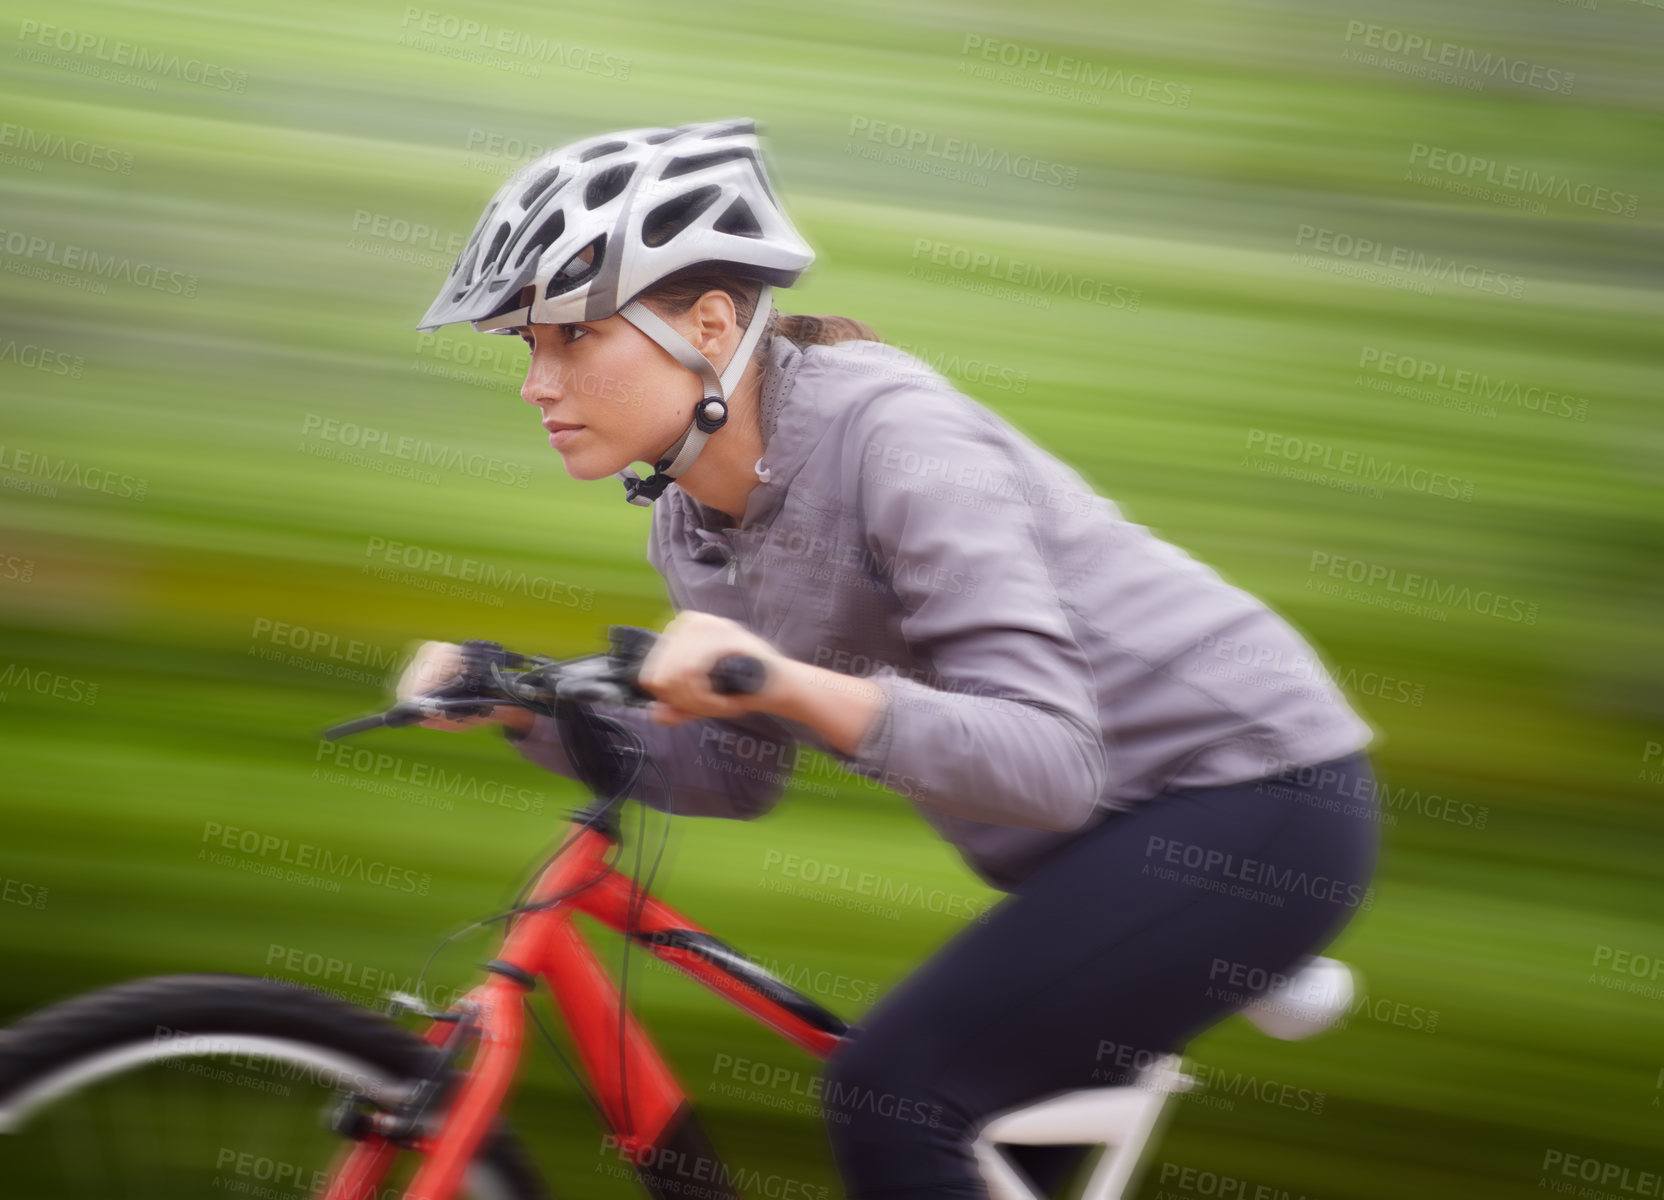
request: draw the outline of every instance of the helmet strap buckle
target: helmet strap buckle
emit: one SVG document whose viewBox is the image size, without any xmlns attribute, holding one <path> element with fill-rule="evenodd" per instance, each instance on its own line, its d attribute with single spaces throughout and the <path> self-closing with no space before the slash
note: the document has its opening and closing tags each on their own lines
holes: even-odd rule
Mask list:
<svg viewBox="0 0 1664 1200">
<path fill-rule="evenodd" d="M 696 408 L 694 421 L 699 430 L 707 435 L 715 432 L 724 425 L 728 417 L 728 408 L 724 399 L 719 396 L 706 396 Z"/>
<path fill-rule="evenodd" d="M 631 468 L 626 468 L 617 473 L 624 485 L 628 502 L 641 506 L 651 506 L 654 502 L 674 480 L 657 469 L 648 479 L 643 479 Z"/>
</svg>

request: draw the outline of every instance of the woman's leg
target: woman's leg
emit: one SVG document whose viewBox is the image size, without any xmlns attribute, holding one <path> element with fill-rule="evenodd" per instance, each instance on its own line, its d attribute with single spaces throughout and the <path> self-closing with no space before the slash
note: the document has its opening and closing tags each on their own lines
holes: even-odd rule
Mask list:
<svg viewBox="0 0 1664 1200">
<path fill-rule="evenodd" d="M 1053 855 L 981 924 L 965 929 L 878 1003 L 829 1062 L 822 1099 L 834 1154 L 849 1196 L 987 1196 L 969 1144 L 980 1121 L 997 1112 L 1055 1092 L 1127 1081 L 1141 1068 L 1242 1005 L 1246 981 L 1286 972 L 1327 944 L 1358 907 L 1368 907 L 1378 836 L 1373 777 L 1362 753 L 1318 768 L 1300 768 L 1276 779 L 1166 794 L 1108 819 Z"/>
</svg>

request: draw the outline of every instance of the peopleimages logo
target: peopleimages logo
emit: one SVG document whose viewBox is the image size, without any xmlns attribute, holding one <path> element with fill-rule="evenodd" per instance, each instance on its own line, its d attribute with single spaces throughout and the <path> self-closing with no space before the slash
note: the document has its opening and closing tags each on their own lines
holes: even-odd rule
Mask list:
<svg viewBox="0 0 1664 1200">
<path fill-rule="evenodd" d="M 456 232 L 446 235 L 437 227 L 420 222 L 362 209 L 357 209 L 350 227 L 353 233 L 361 233 L 395 242 L 433 250 L 454 257 L 465 245 L 465 235 Z"/>
<path fill-rule="evenodd" d="M 847 136 L 879 144 L 894 150 L 918 154 L 986 171 L 1072 190 L 1076 185 L 1080 168 L 1029 155 L 984 145 L 959 137 L 941 135 L 934 131 L 859 115 L 852 115 Z"/>
<path fill-rule="evenodd" d="M 1267 646 L 1243 639 L 1209 633 L 1197 641 L 1193 670 L 1205 674 L 1287 690 L 1280 684 L 1286 680 L 1296 686 L 1302 682 L 1331 685 L 1381 699 L 1422 707 L 1426 685 L 1350 665 L 1332 673 L 1313 655 L 1293 652 L 1284 646 Z M 1222 666 L 1216 669 L 1205 660 L 1209 657 L 1242 671 L 1230 671 Z M 1315 687 L 1304 692 L 1317 699 L 1323 695 L 1322 689 Z"/>
<path fill-rule="evenodd" d="M 73 703 L 91 705 L 96 702 L 100 689 L 100 684 L 72 677 L 43 668 L 32 669 L 13 661 L 0 674 L 0 702 L 9 699 L 9 688 L 18 687 L 34 694 Z"/>
<path fill-rule="evenodd" d="M 962 60 L 974 55 L 997 68 L 963 60 L 958 70 L 982 78 L 994 79 L 1030 90 L 1098 105 L 1101 97 L 1085 88 L 1100 89 L 1151 102 L 1188 109 L 1192 90 L 1189 84 L 1180 84 L 1137 72 L 1130 72 L 1032 46 L 984 35 L 965 34 L 961 51 Z M 1024 78 L 1024 71 L 1046 76 L 1064 83 L 1050 84 Z M 1081 84 L 1081 89 L 1066 84 Z"/>
<path fill-rule="evenodd" d="M 633 65 L 631 60 L 591 48 L 434 10 L 409 5 L 403 10 L 401 44 L 457 58 L 503 66 L 503 62 L 479 57 L 484 54 L 496 53 L 526 60 L 532 64 L 551 64 L 607 78 L 628 80 Z M 526 73 L 537 76 L 535 67 Z"/>
<path fill-rule="evenodd" d="M 118 39 L 110 39 L 104 35 L 41 22 L 25 18 L 20 21 L 18 40 L 24 44 L 17 49 L 17 56 L 33 61 L 52 61 L 28 43 L 78 57 L 90 55 L 95 61 L 121 66 L 241 95 L 246 89 L 248 78 L 247 72 Z"/>
<path fill-rule="evenodd" d="M 39 262 L 92 276 L 91 282 L 117 281 L 189 298 L 196 296 L 198 276 L 143 261 L 134 261 L 130 256 L 102 254 L 94 249 L 16 230 L 0 228 L 0 248 L 20 261 L 17 265 L 8 264 L 6 270 L 27 274 L 21 263 Z"/>
<path fill-rule="evenodd" d="M 353 465 L 381 463 L 374 469 L 395 473 L 385 459 L 407 464 L 412 469 L 431 466 L 440 470 L 454 470 L 474 478 L 524 489 L 529 485 L 530 467 L 479 452 L 468 452 L 405 435 L 395 437 L 388 431 L 310 412 L 303 419 L 299 449 L 315 457 L 335 458 Z"/>
<path fill-rule="evenodd" d="M 1459 367 L 1453 368 L 1444 363 L 1378 347 L 1362 346 L 1357 367 L 1382 375 L 1388 375 L 1421 386 L 1433 387 L 1503 406 L 1581 421 L 1587 420 L 1588 398 L 1501 377 L 1493 377 L 1481 371 Z"/>
<path fill-rule="evenodd" d="M 1143 873 L 1162 877 L 1160 871 L 1152 869 L 1151 861 L 1201 872 L 1207 883 L 1220 884 L 1230 881 L 1276 892 L 1304 895 L 1310 898 L 1368 910 L 1373 907 L 1373 888 L 1321 875 L 1309 875 L 1304 871 L 1253 858 L 1239 858 L 1236 854 L 1197 844 L 1151 835 L 1147 839 Z M 1217 885 L 1211 889 L 1227 894 L 1237 894 Z M 1266 893 L 1244 897 L 1261 900 Z M 1281 897 L 1277 897 L 1276 907 L 1282 907 Z M 1203 882 L 1191 876 L 1187 881 Z"/>
<path fill-rule="evenodd" d="M 1021 394 L 1026 393 L 1030 372 L 956 354 L 907 343 L 895 343 L 896 348 L 916 358 L 938 374 Z"/>
<path fill-rule="evenodd" d="M 285 979 L 310 989 L 353 1001 L 360 995 L 386 996 L 394 992 L 415 995 L 434 1008 L 447 1009 L 465 996 L 466 991 L 434 984 L 410 973 L 360 963 L 300 948 L 273 943 L 268 946 L 265 965 L 279 967 L 279 974 L 268 973 L 267 978 Z"/>
<path fill-rule="evenodd" d="M 1477 614 L 1529 625 L 1536 625 L 1540 603 L 1507 596 L 1490 589 L 1476 590 L 1417 572 L 1402 571 L 1397 567 L 1322 551 L 1313 551 L 1308 568 L 1309 573 L 1322 571 L 1332 579 L 1395 593 L 1411 601 L 1425 601 L 1448 608 L 1466 609 Z M 1307 589 L 1323 591 L 1312 587 L 1314 580 L 1308 579 Z"/>
<path fill-rule="evenodd" d="M 17 150 L 20 155 L 37 155 L 44 159 L 57 159 L 90 168 L 127 175 L 132 173 L 134 158 L 132 153 L 80 138 L 72 139 L 61 133 L 8 123 L 0 123 L 0 147 Z M 0 162 L 16 156 L 0 155 Z"/>
<path fill-rule="evenodd" d="M 304 871 L 320 872 L 308 881 L 318 883 L 349 879 L 401 892 L 426 896 L 431 882 L 431 875 L 348 852 L 337 853 L 322 846 L 207 820 L 201 839 L 203 846 L 196 857 L 220 865 L 235 865 L 223 851 L 241 854 L 248 860 L 267 860 Z M 278 876 L 297 875 L 274 867 L 270 870 L 257 870 L 253 873 Z"/>
<path fill-rule="evenodd" d="M 1299 224 L 1294 245 L 1352 265 L 1388 269 L 1425 280 L 1431 279 L 1509 298 L 1520 298 L 1525 281 L 1522 276 L 1496 271 L 1478 264 L 1440 256 L 1429 256 L 1425 252 L 1308 224 Z M 1302 257 L 1297 253 L 1294 260 L 1299 263 Z"/>
<path fill-rule="evenodd" d="M 67 458 L 54 459 L 48 454 L 0 443 L 0 470 L 11 476 L 26 477 L 52 484 L 80 487 L 125 499 L 144 500 L 148 491 L 148 480 L 73 461 Z"/>
<path fill-rule="evenodd" d="M 1298 464 L 1303 468 L 1315 468 L 1373 483 L 1383 483 L 1432 496 L 1471 502 L 1474 492 L 1474 482 L 1427 468 L 1391 459 L 1378 459 L 1373 454 L 1355 449 L 1343 449 L 1330 443 L 1254 428 L 1249 431 L 1246 446 L 1250 456 L 1257 455 Z"/>
<path fill-rule="evenodd" d="M 1157 1193 L 1159 1197 L 1187 1200 L 1191 1197 L 1201 1197 L 1207 1200 L 1317 1200 L 1306 1193 L 1295 1193 L 1279 1186 L 1257 1182 L 1247 1178 L 1232 1176 L 1171 1162 L 1162 1162 L 1159 1175 L 1161 1188 Z"/>
<path fill-rule="evenodd" d="M 922 237 L 915 239 L 911 257 L 914 261 L 907 274 L 922 278 L 920 260 L 926 260 L 931 266 L 946 268 L 1050 295 L 1066 295 L 1109 307 L 1138 311 L 1142 298 L 1141 291 L 1054 267 L 1050 268 L 997 253 Z"/>
<path fill-rule="evenodd" d="M 1622 1164 L 1567 1152 L 1561 1149 L 1550 1148 L 1545 1151 L 1541 1169 L 1546 1175 L 1555 1175 L 1608 1189 L 1604 1192 L 1592 1191 L 1592 1186 L 1575 1189 L 1578 1196 L 1615 1197 L 1622 1194 L 1646 1197 L 1664 1197 L 1664 1174 L 1654 1171 L 1641 1170 Z M 1573 1192 L 1573 1186 L 1554 1179 L 1546 1189 L 1561 1193 Z"/>
<path fill-rule="evenodd" d="M 365 558 L 370 560 L 363 565 L 361 572 L 375 577 L 410 582 L 398 568 L 440 576 L 431 589 L 477 599 L 490 597 L 498 593 L 512 593 L 524 598 L 588 609 L 592 607 L 594 595 L 590 590 L 544 576 L 530 576 L 525 570 L 499 567 L 471 557 L 378 536 L 371 536 L 366 543 Z M 445 589 L 445 582 L 479 584 L 480 588 Z M 499 595 L 495 602 L 500 606 L 502 601 Z"/>
<path fill-rule="evenodd" d="M 1412 60 L 1408 65 L 1414 69 L 1401 72 L 1452 83 L 1462 83 L 1474 90 L 1483 90 L 1483 80 L 1471 78 L 1464 81 L 1451 75 L 1452 71 L 1493 80 L 1503 79 L 1516 84 L 1562 94 L 1572 93 L 1576 75 L 1563 70 L 1397 28 L 1373 24 L 1354 19 L 1348 21 L 1345 38 L 1349 48 L 1342 52 L 1342 58 L 1397 69 L 1387 62 L 1377 62 L 1382 57 L 1352 48 L 1354 44 Z"/>
<path fill-rule="evenodd" d="M 1412 169 L 1406 173 L 1405 181 L 1426 182 L 1414 168 L 1418 166 L 1468 185 L 1481 183 L 1535 200 L 1545 197 L 1595 211 L 1630 217 L 1636 216 L 1640 199 L 1639 195 L 1585 182 L 1577 182 L 1557 173 L 1544 174 L 1532 169 L 1416 141 L 1411 147 L 1408 161 Z M 1540 203 L 1534 211 L 1546 211 Z"/>
<path fill-rule="evenodd" d="M 81 378 L 85 361 L 84 357 L 34 343 L 20 343 L 15 337 L 0 347 L 0 364 L 12 362 L 22 367 L 41 371 L 48 374 Z"/>
<path fill-rule="evenodd" d="M 454 798 L 477 801 L 509 810 L 535 814 L 543 812 L 545 795 L 517 785 L 509 784 L 402 758 L 388 753 L 320 739 L 314 758 L 314 763 L 327 762 L 330 766 L 374 777 L 390 776 L 395 783 L 434 791 L 447 800 Z M 313 778 L 319 778 L 319 770 L 315 768 Z"/>
</svg>

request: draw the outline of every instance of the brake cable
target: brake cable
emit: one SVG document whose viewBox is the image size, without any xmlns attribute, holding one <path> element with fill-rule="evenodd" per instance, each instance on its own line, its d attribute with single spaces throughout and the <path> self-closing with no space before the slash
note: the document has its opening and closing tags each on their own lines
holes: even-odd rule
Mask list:
<svg viewBox="0 0 1664 1200">
<path fill-rule="evenodd" d="M 640 917 L 645 908 L 652 883 L 657 874 L 667 844 L 671 818 L 674 814 L 673 793 L 662 769 L 656 761 L 644 756 L 658 774 L 666 799 L 665 819 L 659 846 L 645 884 L 640 880 L 641 848 L 645 840 L 646 804 L 638 797 L 640 815 L 631 901 L 626 910 L 619 988 L 619 1070 L 621 1105 L 626 1130 L 635 1131 L 629 1100 L 627 1065 L 627 995 L 629 979 L 628 969 L 632 943 L 639 931 Z M 641 773 L 639 765 L 631 780 L 632 786 Z"/>
</svg>

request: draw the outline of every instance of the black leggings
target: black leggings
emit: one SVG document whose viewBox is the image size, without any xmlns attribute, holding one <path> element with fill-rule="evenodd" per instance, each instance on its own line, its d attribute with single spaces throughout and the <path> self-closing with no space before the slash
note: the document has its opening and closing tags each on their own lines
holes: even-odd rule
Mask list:
<svg viewBox="0 0 1664 1200">
<path fill-rule="evenodd" d="M 1064 1090 L 1128 1082 L 1143 1067 L 1226 1016 L 1329 943 L 1358 908 L 1368 908 L 1380 831 L 1368 756 L 1359 754 L 1248 783 L 1164 793 L 1125 812 L 1115 812 L 1049 857 L 981 923 L 968 926 L 874 1006 L 827 1064 L 822 1100 L 834 1156 L 849 1196 L 987 1197 L 969 1144 L 982 1120 L 1003 1110 Z M 1017 1159 L 1042 1186 L 1066 1163 L 1051 1147 L 1021 1151 Z"/>
</svg>

